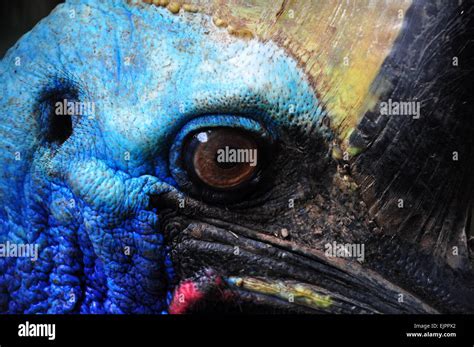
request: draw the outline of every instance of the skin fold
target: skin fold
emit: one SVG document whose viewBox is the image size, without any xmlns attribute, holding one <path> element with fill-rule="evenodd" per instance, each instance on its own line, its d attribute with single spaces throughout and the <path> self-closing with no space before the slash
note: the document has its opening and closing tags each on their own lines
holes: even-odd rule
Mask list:
<svg viewBox="0 0 474 347">
<path fill-rule="evenodd" d="M 414 3 L 407 11 L 407 30 L 387 41 L 386 55 L 367 63 L 374 72 L 362 94 L 373 101 L 370 105 L 357 107 L 338 95 L 335 80 L 327 79 L 320 82 L 302 61 L 301 56 L 274 38 L 250 37 L 217 25 L 209 11 L 180 10 L 139 2 L 72 0 L 62 4 L 13 46 L 0 63 L 0 243 L 38 244 L 38 258 L 0 257 L 0 312 L 5 313 L 80 313 L 147 314 L 201 312 L 329 313 L 472 313 L 474 309 L 474 282 L 467 224 L 472 200 L 473 128 L 464 100 L 468 95 L 457 90 L 465 74 L 447 70 L 441 54 L 447 49 L 420 39 L 419 31 L 435 36 L 443 27 L 452 31 L 451 43 L 464 33 L 452 16 L 458 9 L 453 5 L 434 21 L 425 10 L 441 12 L 441 4 Z M 195 130 L 221 128 L 244 129 L 269 144 L 262 170 L 252 187 L 226 192 L 210 190 L 197 184 L 185 167 L 183 155 L 187 147 L 187 136 Z M 379 117 L 377 105 L 388 98 L 423 101 L 423 112 L 431 116 L 420 119 Z M 67 121 L 53 117 L 54 102 L 65 99 L 93 103 L 93 110 Z M 326 256 L 325 245 L 331 242 L 365 244 L 365 260 Z M 348 108 L 358 108 L 358 114 L 347 112 L 347 123 L 340 119 Z M 401 211 L 396 203 L 402 197 L 408 207 Z M 452 151 L 457 151 L 462 161 L 452 162 Z M 353 81 L 346 74 L 339 81 Z"/>
</svg>

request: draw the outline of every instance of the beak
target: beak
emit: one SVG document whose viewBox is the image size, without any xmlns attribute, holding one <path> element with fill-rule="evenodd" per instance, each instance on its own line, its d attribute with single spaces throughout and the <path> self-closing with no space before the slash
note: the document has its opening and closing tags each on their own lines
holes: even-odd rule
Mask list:
<svg viewBox="0 0 474 347">
<path fill-rule="evenodd" d="M 289 240 L 280 239 L 269 232 L 254 230 L 218 219 L 202 217 L 199 210 L 203 207 L 196 201 L 189 199 L 183 212 L 191 211 L 188 216 L 175 213 L 165 214 L 165 239 L 171 250 L 170 255 L 175 267 L 177 277 L 174 286 L 173 303 L 179 295 L 188 309 L 198 304 L 205 311 L 205 303 L 214 302 L 221 306 L 232 305 L 248 307 L 252 302 L 266 306 L 284 308 L 284 312 L 344 313 L 438 313 L 435 309 L 408 292 L 389 281 L 376 272 L 351 259 L 327 257 L 322 249 L 309 248 Z M 162 206 L 176 203 L 172 193 L 160 198 Z M 177 310 L 172 304 L 170 312 L 187 312 L 183 309 Z M 208 269 L 203 276 L 203 269 Z"/>
</svg>

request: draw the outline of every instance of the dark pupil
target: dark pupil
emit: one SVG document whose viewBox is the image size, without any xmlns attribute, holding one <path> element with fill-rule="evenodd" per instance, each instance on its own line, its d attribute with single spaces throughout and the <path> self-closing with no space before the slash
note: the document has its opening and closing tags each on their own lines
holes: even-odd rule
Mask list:
<svg viewBox="0 0 474 347">
<path fill-rule="evenodd" d="M 189 148 L 191 156 L 188 165 L 189 171 L 201 181 L 209 186 L 218 189 L 227 189 L 236 187 L 245 182 L 251 180 L 257 170 L 258 160 L 258 145 L 253 135 L 248 132 L 239 129 L 223 128 L 219 128 L 201 132 L 195 135 Z"/>
<path fill-rule="evenodd" d="M 223 161 L 225 162 L 220 162 L 218 159 L 218 153 L 216 150 L 215 157 L 215 162 L 218 167 L 225 170 L 228 169 L 230 169 L 238 165 L 242 165 L 242 163 L 234 162 L 229 162 Z M 230 146 L 229 145 L 230 150 L 236 150 L 238 149 Z M 224 146 L 225 148 L 225 145 Z"/>
</svg>

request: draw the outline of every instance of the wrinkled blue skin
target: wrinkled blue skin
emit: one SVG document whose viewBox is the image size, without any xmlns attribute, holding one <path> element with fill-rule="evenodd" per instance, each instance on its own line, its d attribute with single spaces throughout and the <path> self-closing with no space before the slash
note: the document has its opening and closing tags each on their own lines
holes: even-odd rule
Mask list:
<svg viewBox="0 0 474 347">
<path fill-rule="evenodd" d="M 167 258 L 160 226 L 160 212 L 148 207 L 149 195 L 180 189 L 175 177 L 181 169 L 167 159 L 175 156 L 185 135 L 186 123 L 193 119 L 194 128 L 204 114 L 204 123 L 219 124 L 223 114 L 233 126 L 250 126 L 245 117 L 252 118 L 277 132 L 283 127 L 307 127 L 323 115 L 314 92 L 294 60 L 272 43 L 238 39 L 215 27 L 206 15 L 185 13 L 173 15 L 165 9 L 146 5 L 129 5 L 121 1 L 74 0 L 60 6 L 10 49 L 0 65 L 0 171 L 0 242 L 39 243 L 39 260 L 33 261 L 29 258 L 0 258 L 0 311 L 11 313 L 165 313 L 171 290 L 166 283 L 173 274 L 173 266 Z M 37 105 L 40 92 L 62 77 L 81 86 L 80 100 L 95 102 L 95 114 L 73 118 L 73 134 L 61 145 L 47 143 L 41 135 L 46 130 L 40 125 Z M 14 160 L 17 152 L 21 153 L 21 160 Z M 20 66 L 14 65 L 18 56 L 21 60 Z"/>
</svg>

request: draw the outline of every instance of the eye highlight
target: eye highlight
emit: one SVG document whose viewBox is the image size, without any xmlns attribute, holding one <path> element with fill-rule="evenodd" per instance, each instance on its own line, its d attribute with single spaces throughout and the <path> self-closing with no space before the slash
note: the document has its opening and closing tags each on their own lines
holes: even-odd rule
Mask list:
<svg viewBox="0 0 474 347">
<path fill-rule="evenodd" d="M 256 191 L 262 180 L 270 159 L 273 154 L 274 136 L 258 122 L 248 118 L 233 116 L 207 116 L 192 120 L 181 129 L 172 146 L 170 154 L 170 170 L 177 183 L 183 191 L 201 199 L 217 203 L 235 202 Z"/>
<path fill-rule="evenodd" d="M 186 167 L 189 173 L 193 174 L 205 184 L 214 189 L 231 189 L 236 187 L 249 181 L 258 170 L 258 154 L 260 151 L 258 142 L 253 138 L 254 136 L 241 130 L 229 128 L 217 128 L 199 132 L 192 136 L 189 142 L 183 148 L 186 158 Z"/>
</svg>

